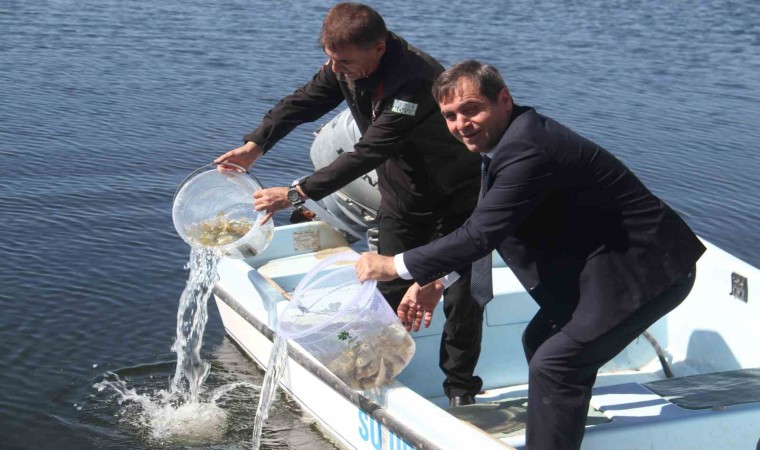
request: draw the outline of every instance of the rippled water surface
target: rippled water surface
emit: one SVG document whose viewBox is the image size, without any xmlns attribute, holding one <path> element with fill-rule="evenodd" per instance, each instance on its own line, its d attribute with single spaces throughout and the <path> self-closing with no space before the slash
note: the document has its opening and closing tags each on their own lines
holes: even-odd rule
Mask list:
<svg viewBox="0 0 760 450">
<path fill-rule="evenodd" d="M 130 388 L 149 393 L 167 389 L 175 369 L 174 342 L 178 301 L 185 282 L 189 249 L 174 232 L 171 217 L 172 195 L 184 176 L 238 143 L 275 101 L 305 82 L 326 58 L 315 43 L 321 19 L 331 3 L 310 0 L 289 2 L 241 1 L 0 0 L 0 325 L 0 447 L 33 449 L 248 448 L 262 374 L 225 336 L 215 306 L 211 303 L 202 356 L 212 365 L 206 388 L 210 392 L 228 384 L 237 386 L 220 394 L 218 403 L 227 415 L 220 433 L 178 442 L 151 439 L 132 417 L 136 412 L 112 394 L 92 387 L 108 376 L 117 376 Z M 702 237 L 760 267 L 760 241 L 756 236 L 760 214 L 760 3 L 754 1 L 535 1 L 447 3 L 389 1 L 375 3 L 391 28 L 447 65 L 472 56 L 501 68 L 517 101 L 533 106 L 610 149 L 633 168 L 653 190 L 674 206 Z M 294 404 L 279 396 L 264 430 L 263 448 L 333 448 Z M 261 160 L 254 171 L 265 185 L 284 185 L 309 171 L 307 152 L 315 125 L 301 127 Z"/>
</svg>

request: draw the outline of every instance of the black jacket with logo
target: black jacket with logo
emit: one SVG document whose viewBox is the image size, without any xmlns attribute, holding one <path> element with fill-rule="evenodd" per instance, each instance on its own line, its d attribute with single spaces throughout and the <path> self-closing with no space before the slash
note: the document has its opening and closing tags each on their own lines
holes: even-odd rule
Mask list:
<svg viewBox="0 0 760 450">
<path fill-rule="evenodd" d="M 315 172 L 302 183 L 302 188 L 309 197 L 318 200 L 334 192 L 369 171 L 376 169 L 382 199 L 380 208 L 383 213 L 401 218 L 433 212 L 457 214 L 471 211 L 476 204 L 480 185 L 480 157 L 470 152 L 450 134 L 431 93 L 432 84 L 444 68 L 427 54 L 415 48 L 393 33 L 389 33 L 384 54 L 377 70 L 367 78 L 351 82 L 332 71 L 331 64 L 325 64 L 306 85 L 283 99 L 268 112 L 257 129 L 244 137 L 244 141 L 254 141 L 267 151 L 298 125 L 316 120 L 346 101 L 362 135 L 353 152 L 345 152 L 329 165 Z"/>
</svg>

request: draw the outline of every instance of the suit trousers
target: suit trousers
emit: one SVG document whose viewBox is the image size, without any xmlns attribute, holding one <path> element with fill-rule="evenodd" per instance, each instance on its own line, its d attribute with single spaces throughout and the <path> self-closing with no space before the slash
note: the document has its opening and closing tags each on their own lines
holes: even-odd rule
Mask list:
<svg viewBox="0 0 760 450">
<path fill-rule="evenodd" d="M 482 379 L 474 374 L 481 349 L 483 310 L 470 296 L 470 274 L 462 277 L 444 291 L 444 314 L 446 318 L 442 334 L 439 358 L 439 365 L 445 376 L 443 384 L 444 391 L 449 398 L 465 395 L 477 395 L 482 387 Z M 432 214 L 421 217 L 417 216 L 412 220 L 404 220 L 380 213 L 378 229 L 378 254 L 392 256 L 425 244 L 456 229 L 469 217 L 469 213 L 452 216 L 444 216 Z M 397 279 L 392 281 L 378 283 L 378 288 L 395 311 L 398 307 L 404 294 L 413 281 Z"/>
<path fill-rule="evenodd" d="M 523 335 L 523 346 L 529 366 L 528 413 L 526 433 L 526 449 L 531 450 L 576 450 L 580 448 L 584 433 L 593 386 L 599 369 L 614 357 L 656 321 L 679 305 L 687 296 L 693 285 L 696 271 L 693 270 L 651 301 L 638 309 L 621 322 L 599 337 L 588 342 L 578 342 L 563 332 L 541 311 L 531 320 Z"/>
</svg>

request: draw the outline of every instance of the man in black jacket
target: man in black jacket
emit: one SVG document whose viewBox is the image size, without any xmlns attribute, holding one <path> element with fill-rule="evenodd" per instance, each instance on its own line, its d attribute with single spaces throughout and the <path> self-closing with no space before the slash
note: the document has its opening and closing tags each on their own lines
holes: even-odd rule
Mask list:
<svg viewBox="0 0 760 450">
<path fill-rule="evenodd" d="M 472 269 L 473 288 L 482 277 L 475 263 L 496 250 L 541 308 L 523 333 L 523 347 L 529 364 L 528 413 L 526 440 L 529 450 L 580 449 L 593 384 L 599 368 L 615 356 L 648 327 L 683 301 L 694 283 L 695 265 L 705 248 L 683 220 L 668 205 L 652 194 L 625 165 L 603 148 L 531 108 L 514 105 L 510 93 L 495 67 L 467 60 L 450 68 L 439 77 L 432 89 L 451 133 L 463 142 L 471 152 L 484 155 L 484 192 L 472 216 L 456 231 L 429 244 L 392 257 L 363 254 L 356 267 L 360 279 L 390 279 L 400 276 L 416 280 L 399 306 L 399 316 L 411 327 L 418 328 L 421 320 L 427 325 L 438 298 L 426 292 L 435 292 L 436 280 L 447 272 Z"/>
<path fill-rule="evenodd" d="M 299 124 L 314 121 L 346 101 L 362 135 L 353 152 L 343 153 L 331 164 L 296 182 L 293 186 L 264 189 L 254 194 L 254 204 L 257 210 L 266 210 L 270 213 L 298 204 L 307 198 L 319 200 L 372 170 L 377 170 L 381 202 L 379 213 L 379 254 L 393 255 L 429 242 L 461 225 L 475 206 L 479 189 L 479 157 L 471 154 L 449 133 L 431 92 L 432 83 L 444 69 L 438 62 L 387 30 L 382 17 L 368 6 L 355 3 L 339 3 L 327 13 L 320 35 L 320 42 L 329 59 L 306 85 L 283 99 L 268 112 L 257 129 L 243 138 L 246 144 L 223 155 L 215 162 L 234 162 L 247 168 Z M 463 279 L 451 286 L 444 297 L 444 310 L 447 318 L 441 344 L 440 365 L 446 376 L 444 388 L 452 406 L 474 403 L 474 397 L 482 387 L 482 380 L 473 374 L 479 356 L 483 310 L 470 300 L 469 280 Z M 397 308 L 410 281 L 399 280 L 378 285 L 393 309 Z"/>
</svg>

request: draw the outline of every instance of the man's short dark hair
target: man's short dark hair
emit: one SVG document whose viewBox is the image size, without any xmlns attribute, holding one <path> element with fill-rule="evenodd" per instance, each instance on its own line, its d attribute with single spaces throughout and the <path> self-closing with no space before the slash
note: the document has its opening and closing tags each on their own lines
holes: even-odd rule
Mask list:
<svg viewBox="0 0 760 450">
<path fill-rule="evenodd" d="M 492 101 L 496 101 L 500 92 L 507 87 L 499 71 L 494 66 L 474 60 L 465 60 L 454 65 L 439 75 L 432 87 L 432 94 L 436 101 L 440 104 L 443 99 L 455 93 L 457 87 L 460 79 L 467 79 L 475 83 L 479 86 L 481 94 Z"/>
<path fill-rule="evenodd" d="M 346 45 L 355 45 L 361 48 L 369 48 L 379 42 L 385 42 L 388 32 L 384 20 L 377 11 L 366 5 L 359 3 L 346 2 L 337 4 L 326 14 L 319 37 L 319 43 L 323 49 L 335 50 Z"/>
</svg>

